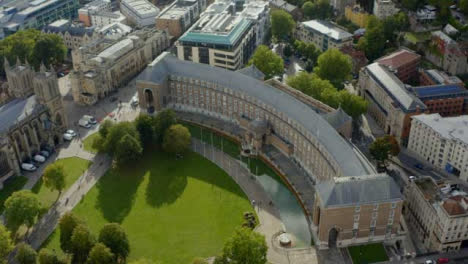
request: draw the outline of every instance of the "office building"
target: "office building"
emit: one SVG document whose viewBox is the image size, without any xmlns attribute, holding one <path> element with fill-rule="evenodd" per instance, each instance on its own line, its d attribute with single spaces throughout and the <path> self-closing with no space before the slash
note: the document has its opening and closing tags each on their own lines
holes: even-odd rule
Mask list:
<svg viewBox="0 0 468 264">
<path fill-rule="evenodd" d="M 401 49 L 377 60 L 378 64 L 384 65 L 398 77 L 402 82 L 406 83 L 411 80 L 417 79 L 418 69 L 421 60 L 421 56 L 408 49 L 402 48 Z"/>
<path fill-rule="evenodd" d="M 167 30 L 174 39 L 178 38 L 196 22 L 200 16 L 201 13 L 206 9 L 207 5 L 207 0 L 177 0 L 163 10 L 156 19 L 156 28 L 160 30 Z"/>
<path fill-rule="evenodd" d="M 328 50 L 330 48 L 334 48 L 339 49 L 343 46 L 352 45 L 353 39 L 353 35 L 338 26 L 327 21 L 319 20 L 309 20 L 311 21 L 300 22 L 296 33 L 298 39 L 305 42 L 310 42 L 314 44 L 319 50 L 324 51 Z"/>
<path fill-rule="evenodd" d="M 373 14 L 378 18 L 380 19 L 384 19 L 388 17 L 392 16 L 398 13 L 400 9 L 398 9 L 393 1 L 394 0 L 374 0 Z"/>
<path fill-rule="evenodd" d="M 126 17 L 129 24 L 134 25 L 138 27 L 153 26 L 155 25 L 157 15 L 160 13 L 160 10 L 147 0 L 122 0 L 120 4 L 120 9 L 122 14 Z"/>
</svg>

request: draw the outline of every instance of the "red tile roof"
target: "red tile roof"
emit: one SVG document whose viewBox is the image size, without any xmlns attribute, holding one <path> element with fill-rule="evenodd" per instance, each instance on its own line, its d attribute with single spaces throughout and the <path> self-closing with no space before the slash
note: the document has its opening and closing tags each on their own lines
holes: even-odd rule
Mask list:
<svg viewBox="0 0 468 264">
<path fill-rule="evenodd" d="M 461 200 L 464 199 L 466 200 L 467 199 L 461 196 L 454 196 L 456 197 L 452 197 L 443 202 L 443 207 L 449 215 L 459 215 L 467 213 L 467 211 L 461 204 Z"/>
<path fill-rule="evenodd" d="M 397 69 L 400 68 L 400 67 L 418 60 L 420 60 L 421 56 L 411 51 L 405 49 L 401 49 L 401 50 L 395 52 L 379 59 L 378 62 L 381 64 L 386 65 L 393 68 L 393 69 Z"/>
</svg>

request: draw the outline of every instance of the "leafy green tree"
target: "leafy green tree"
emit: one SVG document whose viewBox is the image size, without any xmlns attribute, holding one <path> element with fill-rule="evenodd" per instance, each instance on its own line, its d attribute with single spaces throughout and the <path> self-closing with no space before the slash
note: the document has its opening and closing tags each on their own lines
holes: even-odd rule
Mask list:
<svg viewBox="0 0 468 264">
<path fill-rule="evenodd" d="M 48 165 L 45 170 L 43 175 L 42 178 L 46 187 L 52 190 L 56 190 L 59 192 L 58 197 L 60 197 L 60 195 L 65 187 L 65 173 L 63 165 L 57 163 L 53 163 L 49 165 Z"/>
<path fill-rule="evenodd" d="M 6 264 L 6 258 L 13 248 L 14 247 L 10 237 L 10 233 L 1 223 L 0 226 L 0 264 Z"/>
<path fill-rule="evenodd" d="M 296 40 L 295 39 L 294 44 L 295 48 L 297 52 L 298 52 L 303 56 L 310 60 L 314 63 L 316 63 L 318 56 L 319 58 L 320 52 L 315 46 L 313 43 L 306 43 L 302 41 Z"/>
<path fill-rule="evenodd" d="M 98 131 L 101 137 L 105 139 L 107 136 L 109 132 L 109 131 L 114 124 L 115 123 L 108 119 L 107 119 L 102 123 L 101 123 L 99 127 L 99 131 Z"/>
<path fill-rule="evenodd" d="M 128 256 L 130 252 L 130 247 L 128 239 L 126 233 L 120 225 L 116 223 L 111 223 L 104 225 L 99 234 L 99 242 L 107 246 L 115 256 L 116 260 L 121 261 L 125 261 Z"/>
<path fill-rule="evenodd" d="M 291 15 L 288 13 L 282 10 L 275 10 L 271 12 L 271 27 L 273 36 L 277 38 L 279 40 L 283 40 L 287 38 L 292 33 L 295 26 L 295 22 Z"/>
<path fill-rule="evenodd" d="M 291 57 L 289 56 L 293 55 L 293 51 L 290 45 L 285 45 L 284 49 L 283 50 L 283 55 L 286 57 Z"/>
<path fill-rule="evenodd" d="M 103 146 L 104 151 L 110 154 L 111 155 L 115 155 L 116 153 L 119 141 L 127 134 L 131 136 L 139 141 L 139 134 L 135 127 L 135 125 L 131 122 L 120 122 L 110 127 L 110 128 L 105 139 Z"/>
<path fill-rule="evenodd" d="M 350 56 L 344 54 L 337 49 L 328 49 L 327 51 L 321 54 L 318 58 L 317 65 L 314 69 L 314 73 L 322 79 L 329 80 L 335 87 L 339 88 L 343 87 L 343 82 L 351 77 L 352 64 Z"/>
<path fill-rule="evenodd" d="M 305 72 L 300 72 L 298 75 L 292 76 L 287 79 L 287 84 L 292 87 L 318 100 L 321 100 L 321 96 L 322 92 L 326 89 L 335 89 L 331 83 L 327 80 L 323 80 L 319 78 L 314 74 L 310 74 Z"/>
<path fill-rule="evenodd" d="M 117 144 L 114 155 L 116 161 L 118 165 L 128 164 L 131 162 L 136 161 L 141 155 L 143 150 L 140 141 L 129 134 L 125 134 L 117 143 Z"/>
<path fill-rule="evenodd" d="M 182 125 L 178 124 L 171 126 L 166 132 L 164 136 L 163 148 L 166 152 L 175 153 L 182 153 L 188 150 L 191 142 L 191 135 L 188 129 Z"/>
<path fill-rule="evenodd" d="M 45 248 L 43 248 L 39 251 L 38 256 L 38 263 L 41 264 L 67 264 L 67 263 L 66 259 L 58 257 L 58 255 L 54 252 L 49 249 Z"/>
<path fill-rule="evenodd" d="M 33 225 L 38 215 L 41 208 L 37 195 L 28 190 L 22 190 L 15 192 L 6 200 L 4 213 L 5 215 L 6 225 L 15 237 L 17 231 L 20 226 L 25 225 L 29 228 Z"/>
<path fill-rule="evenodd" d="M 267 258 L 266 256 L 268 248 L 266 244 L 265 237 L 260 234 L 255 232 L 248 228 L 238 228 L 232 238 L 229 239 L 224 246 L 222 255 L 219 260 L 215 261 L 215 263 L 219 263 L 244 264 L 263 264 L 267 263 Z"/>
<path fill-rule="evenodd" d="M 306 17 L 312 19 L 326 19 L 330 18 L 333 14 L 333 9 L 329 2 L 329 0 L 316 0 L 312 2 L 311 1 L 305 2 L 302 6 L 303 12 Z"/>
<path fill-rule="evenodd" d="M 177 120 L 175 112 L 171 109 L 166 109 L 161 111 L 157 114 L 157 115 L 154 121 L 154 130 L 156 134 L 157 138 L 160 143 L 162 143 L 166 130 L 171 126 L 177 123 Z"/>
<path fill-rule="evenodd" d="M 70 243 L 71 247 L 71 252 L 73 255 L 72 259 L 72 263 L 80 264 L 85 263 L 91 250 L 95 244 L 95 240 L 93 236 L 87 227 L 83 224 L 79 224 L 79 225 L 75 227 L 72 234 Z"/>
<path fill-rule="evenodd" d="M 359 96 L 350 93 L 346 90 L 341 90 L 339 93 L 340 101 L 340 105 L 343 110 L 354 119 L 358 118 L 360 116 L 366 112 L 368 104 L 366 100 Z"/>
<path fill-rule="evenodd" d="M 265 79 L 269 79 L 276 75 L 282 74 L 284 69 L 284 65 L 283 61 L 280 56 L 279 56 L 272 51 L 265 45 L 259 45 L 256 50 L 248 64 L 254 64 L 261 72 L 265 74 Z"/>
<path fill-rule="evenodd" d="M 376 161 L 379 167 L 386 168 L 386 161 L 392 156 L 397 156 L 400 150 L 398 143 L 394 136 L 387 135 L 378 138 L 369 146 L 369 151 L 371 155 Z"/>
<path fill-rule="evenodd" d="M 60 236 L 60 245 L 61 249 L 65 252 L 70 253 L 72 252 L 71 238 L 74 230 L 78 225 L 82 224 L 82 221 L 71 212 L 67 212 L 61 217 L 59 222 Z"/>
<path fill-rule="evenodd" d="M 36 252 L 31 246 L 25 243 L 20 243 L 18 246 L 18 250 L 15 256 L 15 260 L 20 264 L 36 264 L 37 253 Z"/>
<path fill-rule="evenodd" d="M 136 128 L 139 133 L 142 145 L 145 146 L 150 145 L 153 143 L 155 135 L 154 126 L 154 119 L 152 116 L 144 114 L 140 114 L 135 120 L 135 124 Z"/>
<path fill-rule="evenodd" d="M 417 9 L 423 5 L 424 5 L 424 1 L 418 0 L 402 0 L 401 3 L 403 7 L 412 11 L 416 11 Z"/>
<path fill-rule="evenodd" d="M 383 54 L 385 47 L 386 40 L 382 23 L 375 16 L 371 16 L 368 21 L 365 34 L 360 39 L 358 43 L 358 48 L 363 51 L 368 59 L 372 61 L 378 58 Z"/>
<path fill-rule="evenodd" d="M 114 260 L 114 255 L 109 248 L 105 245 L 101 243 L 96 243 L 90 251 L 88 259 L 87 264 L 111 264 L 116 263 Z"/>
<path fill-rule="evenodd" d="M 55 34 L 48 34 L 42 33 L 37 40 L 34 46 L 33 53 L 33 57 L 36 67 L 43 63 L 46 65 L 62 63 L 67 53 L 67 49 L 61 37 Z"/>
</svg>

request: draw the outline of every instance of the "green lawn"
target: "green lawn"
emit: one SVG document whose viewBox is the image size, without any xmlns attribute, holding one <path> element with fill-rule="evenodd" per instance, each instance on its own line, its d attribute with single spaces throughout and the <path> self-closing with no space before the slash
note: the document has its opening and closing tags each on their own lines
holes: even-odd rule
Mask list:
<svg viewBox="0 0 468 264">
<path fill-rule="evenodd" d="M 24 186 L 27 181 L 27 178 L 22 176 L 18 176 L 20 177 L 14 177 L 10 179 L 5 183 L 4 182 L 4 187 L 0 192 L 0 215 L 3 211 L 4 207 L 4 203 L 11 194 L 16 191 L 20 190 Z"/>
<path fill-rule="evenodd" d="M 98 132 L 95 132 L 95 133 L 88 135 L 83 141 L 83 146 L 84 150 L 89 152 L 92 153 L 97 153 L 98 151 L 92 146 L 95 139 L 99 137 L 100 136 Z"/>
<path fill-rule="evenodd" d="M 195 153 L 187 153 L 180 161 L 171 156 L 154 149 L 152 153 L 144 155 L 142 159 L 128 168 L 112 169 L 95 185 L 74 210 L 77 215 L 87 222 L 94 234 L 107 222 L 119 222 L 128 234 L 131 246 L 130 259 L 146 258 L 162 261 L 166 264 L 188 264 L 197 256 L 206 257 L 218 254 L 227 238 L 231 236 L 235 228 L 242 225 L 242 213 L 253 210 L 247 198 L 239 187 L 227 174 L 214 164 Z M 59 250 L 59 235 L 57 230 L 46 243 L 46 247 Z"/>
<path fill-rule="evenodd" d="M 404 38 L 408 41 L 413 44 L 416 44 L 420 42 L 423 42 L 430 39 L 430 33 L 421 33 L 407 32 L 406 34 L 405 32 Z"/>
<path fill-rule="evenodd" d="M 347 248 L 351 256 L 352 260 L 354 264 L 362 264 L 379 262 L 388 260 L 388 257 L 382 244 L 380 243 L 376 243 L 378 244 L 371 244 L 351 247 Z"/>
<path fill-rule="evenodd" d="M 54 162 L 63 165 L 66 175 L 65 187 L 63 191 L 65 191 L 91 166 L 92 162 L 90 161 L 75 157 L 70 158 L 60 159 Z M 31 190 L 38 195 L 39 199 L 41 202 L 42 206 L 49 208 L 57 199 L 58 195 L 58 191 L 52 191 L 43 184 L 42 177 Z"/>
</svg>

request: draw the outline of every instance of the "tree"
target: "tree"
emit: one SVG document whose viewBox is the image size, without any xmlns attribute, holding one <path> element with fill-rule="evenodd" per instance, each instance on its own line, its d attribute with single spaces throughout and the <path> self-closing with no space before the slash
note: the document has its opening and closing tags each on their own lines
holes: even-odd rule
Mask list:
<svg viewBox="0 0 468 264">
<path fill-rule="evenodd" d="M 319 58 L 320 52 L 315 46 L 313 43 L 306 43 L 302 41 L 298 40 L 296 40 L 295 39 L 294 44 L 296 51 L 309 60 L 310 60 L 314 63 L 316 63 L 318 56 Z"/>
<path fill-rule="evenodd" d="M 271 27 L 273 36 L 277 38 L 279 40 L 283 40 L 287 38 L 292 32 L 295 26 L 295 24 L 294 20 L 290 14 L 282 10 L 275 10 L 271 12 Z"/>
<path fill-rule="evenodd" d="M 18 246 L 18 250 L 15 256 L 15 260 L 20 264 L 36 264 L 36 260 L 37 254 L 35 250 L 29 245 L 24 243 L 20 243 Z"/>
<path fill-rule="evenodd" d="M 314 74 L 310 74 L 305 72 L 300 72 L 298 75 L 292 76 L 287 79 L 287 84 L 292 87 L 318 100 L 321 100 L 321 95 L 324 90 L 329 89 L 335 89 L 331 83 L 327 80 L 323 80 L 319 78 Z"/>
<path fill-rule="evenodd" d="M 261 72 L 265 74 L 265 79 L 269 79 L 276 75 L 282 74 L 284 69 L 284 65 L 283 61 L 280 56 L 279 56 L 272 51 L 265 45 L 259 45 L 256 50 L 248 64 L 252 64 L 256 66 Z"/>
<path fill-rule="evenodd" d="M 129 164 L 130 162 L 135 161 L 141 156 L 143 150 L 140 141 L 132 136 L 128 134 L 125 134 L 118 142 L 115 151 L 114 156 L 116 160 L 117 164 L 121 165 L 125 164 Z"/>
<path fill-rule="evenodd" d="M 130 252 L 130 247 L 128 239 L 126 233 L 120 225 L 116 223 L 110 223 L 105 225 L 101 230 L 99 236 L 99 242 L 102 243 L 108 247 L 114 255 L 117 260 L 125 261 Z"/>
<path fill-rule="evenodd" d="M 372 61 L 380 57 L 385 49 L 385 45 L 386 41 L 382 23 L 374 16 L 369 16 L 368 23 L 366 27 L 366 31 L 363 37 L 361 37 L 358 43 L 358 48 L 365 52 L 367 58 Z"/>
<path fill-rule="evenodd" d="M 394 136 L 387 135 L 378 138 L 370 145 L 369 149 L 371 156 L 377 161 L 377 165 L 380 167 L 386 168 L 386 162 L 390 157 L 391 156 L 397 156 L 400 150 L 397 141 L 394 137 Z"/>
<path fill-rule="evenodd" d="M 43 175 L 42 178 L 46 187 L 52 190 L 56 190 L 59 192 L 58 196 L 59 198 L 62 191 L 65 187 L 65 173 L 63 165 L 57 163 L 53 163 L 49 165 L 48 165 L 45 170 Z"/>
<path fill-rule="evenodd" d="M 70 253 L 72 252 L 71 238 L 74 230 L 78 225 L 82 224 L 82 221 L 71 212 L 67 212 L 61 217 L 59 222 L 60 236 L 60 245 L 61 249 L 65 252 Z"/>
<path fill-rule="evenodd" d="M 460 9 L 464 14 L 468 14 L 468 0 L 460 0 L 458 5 Z"/>
<path fill-rule="evenodd" d="M 87 263 L 90 264 L 111 264 L 115 263 L 114 260 L 114 255 L 108 247 L 101 243 L 98 243 L 94 245 L 94 246 L 90 251 Z"/>
<path fill-rule="evenodd" d="M 293 55 L 293 51 L 290 45 L 288 43 L 283 49 L 283 53 L 285 57 L 291 57 L 289 56 Z"/>
<path fill-rule="evenodd" d="M 368 104 L 366 100 L 360 96 L 349 93 L 347 90 L 342 90 L 339 92 L 340 100 L 340 105 L 343 110 L 354 119 L 358 118 L 360 116 L 366 112 Z"/>
<path fill-rule="evenodd" d="M 191 135 L 188 129 L 182 125 L 178 124 L 176 125 L 172 125 L 166 132 L 164 136 L 163 147 L 164 150 L 171 153 L 181 153 L 185 152 L 188 148 L 190 144 L 191 140 Z"/>
<path fill-rule="evenodd" d="M 142 145 L 145 146 L 150 145 L 153 143 L 155 135 L 154 126 L 154 119 L 152 116 L 144 114 L 140 114 L 135 120 L 135 124 L 136 128 L 139 133 Z"/>
<path fill-rule="evenodd" d="M 1 223 L 0 226 L 0 264 L 6 264 L 5 258 L 6 260 L 6 258 L 13 248 L 14 247 L 10 237 L 10 233 Z"/>
<path fill-rule="evenodd" d="M 41 208 L 37 195 L 28 190 L 22 190 L 13 193 L 5 202 L 5 208 L 4 212 L 5 214 L 6 226 L 12 231 L 12 235 L 16 236 L 16 232 L 20 226 L 25 225 L 29 228 L 33 225 L 39 212 Z"/>
<path fill-rule="evenodd" d="M 72 259 L 72 263 L 85 263 L 88 257 L 90 251 L 93 247 L 95 243 L 95 239 L 87 227 L 83 224 L 79 224 L 79 225 L 75 227 L 72 234 L 70 243 L 71 247 L 71 252 L 73 255 Z"/>
<path fill-rule="evenodd" d="M 65 57 L 67 52 L 67 48 L 63 42 L 62 38 L 55 34 L 48 34 L 42 33 L 37 40 L 34 46 L 33 55 L 33 62 L 37 68 L 42 62 L 46 65 L 62 63 Z"/>
<path fill-rule="evenodd" d="M 107 136 L 109 132 L 109 131 L 114 124 L 115 123 L 108 119 L 106 119 L 100 126 L 98 131 L 101 137 L 105 139 Z"/>
<path fill-rule="evenodd" d="M 42 248 L 39 252 L 38 257 L 38 263 L 41 264 L 67 264 L 67 262 L 65 259 L 61 258 L 58 257 L 56 253 L 51 251 L 51 250 L 46 248 Z"/>
<path fill-rule="evenodd" d="M 118 143 L 124 136 L 128 134 L 137 140 L 140 141 L 139 136 L 139 134 L 135 127 L 135 125 L 131 122 L 121 122 L 111 126 L 108 131 L 104 141 L 103 148 L 104 151 L 111 155 L 115 154 L 117 149 Z"/>
<path fill-rule="evenodd" d="M 308 1 L 304 3 L 302 6 L 303 12 L 305 16 L 311 19 L 326 19 L 330 18 L 333 14 L 333 9 L 329 2 L 329 0 L 317 0 L 313 2 Z"/>
<path fill-rule="evenodd" d="M 266 256 L 268 248 L 266 244 L 265 237 L 262 235 L 253 231 L 248 228 L 238 228 L 235 232 L 234 236 L 227 241 L 223 249 L 223 253 L 221 257 L 216 263 L 246 264 L 264 264 L 268 262 Z M 229 259 L 229 262 L 225 261 Z"/>
<path fill-rule="evenodd" d="M 157 138 L 160 143 L 162 143 L 164 136 L 166 130 L 171 126 L 177 123 L 176 115 L 174 111 L 171 109 L 166 109 L 158 113 L 154 121 L 154 131 L 156 134 Z"/>
<path fill-rule="evenodd" d="M 401 3 L 403 6 L 403 7 L 412 11 L 416 11 L 421 5 L 424 5 L 424 1 L 418 0 L 402 0 Z"/>
<path fill-rule="evenodd" d="M 318 58 L 317 65 L 314 69 L 314 73 L 318 75 L 322 79 L 328 80 L 337 88 L 343 87 L 343 82 L 349 79 L 351 75 L 352 65 L 351 58 L 347 55 L 344 54 L 337 49 L 328 49 L 327 51 L 321 54 Z"/>
</svg>

